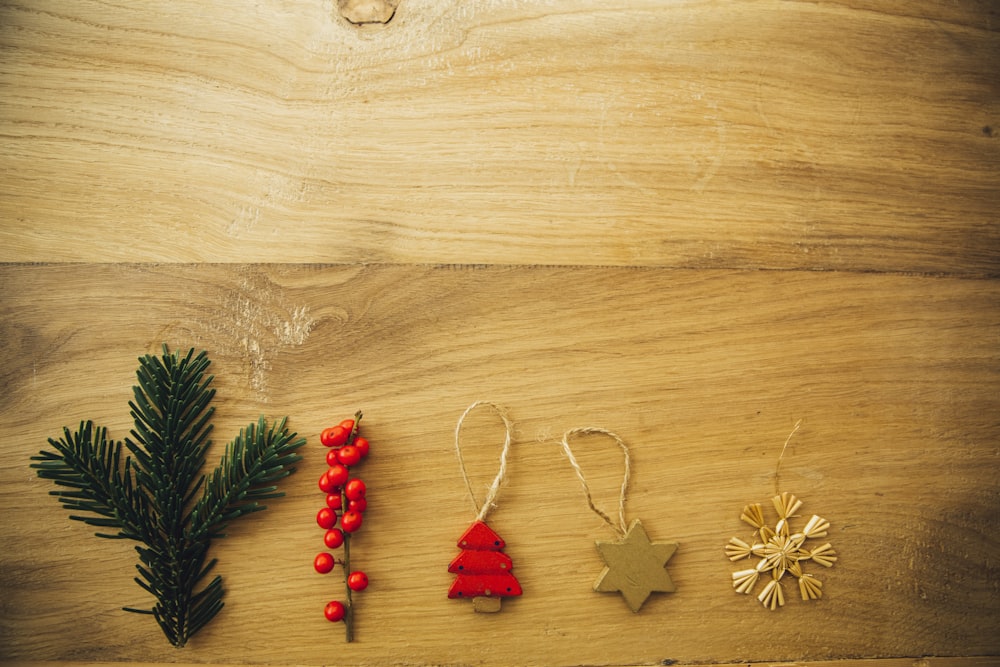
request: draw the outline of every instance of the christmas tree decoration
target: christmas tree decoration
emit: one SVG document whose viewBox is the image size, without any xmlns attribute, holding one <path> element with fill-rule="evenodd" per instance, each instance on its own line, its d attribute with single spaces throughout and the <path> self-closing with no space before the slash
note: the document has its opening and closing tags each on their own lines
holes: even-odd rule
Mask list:
<svg viewBox="0 0 1000 667">
<path fill-rule="evenodd" d="M 666 565 L 680 545 L 670 542 L 652 542 L 638 518 L 632 521 L 626 529 L 625 505 L 631 472 L 631 462 L 628 448 L 622 439 L 613 432 L 601 428 L 585 427 L 572 429 L 564 434 L 561 444 L 564 452 L 581 483 L 589 507 L 620 536 L 618 541 L 597 541 L 596 546 L 605 566 L 594 584 L 594 590 L 598 592 L 619 592 L 632 612 L 638 612 L 650 595 L 654 592 L 670 593 L 675 591 L 675 586 L 666 570 Z M 624 474 L 619 496 L 618 522 L 613 521 L 608 515 L 594 504 L 590 489 L 582 470 L 569 445 L 570 438 L 581 435 L 602 435 L 612 438 L 624 452 Z"/>
<path fill-rule="evenodd" d="M 467 408 L 458 421 L 455 432 L 455 448 L 464 480 L 476 514 L 475 520 L 460 538 L 457 544 L 461 552 L 449 565 L 448 572 L 457 575 L 447 595 L 453 599 L 472 598 L 474 611 L 492 613 L 501 611 L 501 598 L 521 596 L 522 592 L 521 586 L 512 572 L 512 559 L 504 553 L 505 541 L 485 523 L 486 517 L 493 508 L 500 488 L 506 477 L 507 459 L 511 442 L 513 427 L 504 409 L 493 403 L 478 401 Z M 489 407 L 501 417 L 505 427 L 505 438 L 501 454 L 499 471 L 488 490 L 482 506 L 477 501 L 461 454 L 460 435 L 462 424 L 469 413 L 481 406 Z"/>
<path fill-rule="evenodd" d="M 449 591 L 449 598 L 472 598 L 475 611 L 490 612 L 500 611 L 501 598 L 521 595 L 522 590 L 518 581 L 511 573 L 512 559 L 502 552 L 506 542 L 482 521 L 476 521 L 459 539 L 458 546 L 463 552 L 449 564 L 448 572 L 457 575 Z"/>
<path fill-rule="evenodd" d="M 837 559 L 836 553 L 829 542 L 810 547 L 807 541 L 827 537 L 830 523 L 814 514 L 799 531 L 792 530 L 791 523 L 804 503 L 788 492 L 778 493 L 778 470 L 789 441 L 799 427 L 799 422 L 788 437 L 782 450 L 775 473 L 775 494 L 771 501 L 778 516 L 773 528 L 766 524 L 761 504 L 757 503 L 745 505 L 740 519 L 755 529 L 750 544 L 736 537 L 731 538 L 724 551 L 731 562 L 749 558 L 759 558 L 754 567 L 732 573 L 732 585 L 737 593 L 751 594 L 763 574 L 767 580 L 757 597 L 761 604 L 771 611 L 786 603 L 781 581 L 786 572 L 797 579 L 802 601 L 815 600 L 822 596 L 822 582 L 802 568 L 810 561 L 825 567 L 831 567 Z"/>
<path fill-rule="evenodd" d="M 327 548 L 333 550 L 343 548 L 342 556 L 338 558 L 327 552 L 322 552 L 314 558 L 314 568 L 321 574 L 328 574 L 339 564 L 343 573 L 346 602 L 330 601 L 324 609 L 324 615 L 331 622 L 345 622 L 346 642 L 352 642 L 354 637 L 354 602 L 352 593 L 365 590 L 370 582 L 365 572 L 351 570 L 351 539 L 362 526 L 364 513 L 367 507 L 367 485 L 359 478 L 351 477 L 351 468 L 368 456 L 370 443 L 358 435 L 362 414 L 359 410 L 353 419 L 342 420 L 341 424 L 322 430 L 319 442 L 329 448 L 326 458 L 328 469 L 320 476 L 318 487 L 325 495 L 325 504 L 317 513 L 317 524 L 325 531 L 323 541 Z"/>
<path fill-rule="evenodd" d="M 291 465 L 302 458 L 293 452 L 306 442 L 285 427 L 285 418 L 270 427 L 264 417 L 247 425 L 227 447 L 219 466 L 207 476 L 200 473 L 210 446 L 213 389 L 209 388 L 214 376 L 204 376 L 210 362 L 206 352 L 170 353 L 164 344 L 162 357 L 140 356 L 133 401 L 128 402 L 135 427 L 124 441 L 109 440 L 107 430 L 85 420 L 74 433 L 65 427 L 62 439 L 48 439 L 55 451 L 42 450 L 31 465 L 41 478 L 50 479 L 63 490 L 50 491 L 71 513 L 70 518 L 101 529 L 98 537 L 135 540 L 139 559 L 137 584 L 157 600 L 151 609 L 123 608 L 127 611 L 152 615 L 172 645 L 181 647 L 221 611 L 224 592 L 219 574 L 203 585 L 216 562 L 207 558 L 211 540 L 222 537 L 230 521 L 267 508 L 260 501 L 282 496 L 275 483 L 295 471 Z"/>
</svg>

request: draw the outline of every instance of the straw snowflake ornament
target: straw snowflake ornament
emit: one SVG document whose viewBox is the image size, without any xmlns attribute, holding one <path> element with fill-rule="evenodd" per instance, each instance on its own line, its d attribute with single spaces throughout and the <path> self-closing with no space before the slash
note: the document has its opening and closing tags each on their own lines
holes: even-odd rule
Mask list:
<svg viewBox="0 0 1000 667">
<path fill-rule="evenodd" d="M 803 570 L 803 565 L 810 561 L 830 568 L 838 558 L 829 541 L 813 547 L 809 541 L 827 537 L 830 526 L 828 521 L 814 514 L 800 531 L 793 531 L 790 521 L 798 517 L 797 513 L 804 503 L 788 492 L 777 494 L 778 480 L 778 468 L 775 473 L 775 495 L 771 500 L 779 518 L 772 529 L 766 524 L 760 502 L 744 506 L 740 519 L 756 529 L 750 543 L 733 536 L 726 546 L 725 553 L 733 562 L 747 558 L 759 558 L 754 567 L 732 573 L 732 583 L 736 593 L 751 594 L 763 574 L 770 573 L 770 578 L 756 598 L 767 608 L 772 610 L 785 604 L 784 592 L 780 581 L 787 572 L 797 579 L 802 601 L 815 600 L 822 596 L 822 581 Z M 786 439 L 777 467 L 788 444 Z M 799 421 L 789 436 L 789 441 L 799 426 Z"/>
<path fill-rule="evenodd" d="M 750 594 L 763 573 L 770 573 L 771 577 L 757 597 L 762 604 L 772 610 L 785 604 L 784 595 L 780 581 L 787 572 L 797 579 L 802 600 L 818 599 L 822 594 L 822 582 L 813 575 L 803 571 L 803 564 L 810 561 L 829 568 L 838 559 L 829 541 L 811 549 L 805 544 L 808 540 L 826 537 L 830 524 L 823 518 L 813 514 L 800 532 L 792 532 L 789 521 L 803 504 L 793 495 L 786 492 L 771 498 L 779 519 L 772 530 L 765 523 L 762 508 L 760 503 L 749 504 L 744 509 L 740 519 L 756 529 L 754 541 L 750 544 L 735 537 L 731 538 L 725 552 L 732 562 L 751 557 L 759 559 L 755 567 L 732 573 L 733 587 L 739 593 Z"/>
</svg>

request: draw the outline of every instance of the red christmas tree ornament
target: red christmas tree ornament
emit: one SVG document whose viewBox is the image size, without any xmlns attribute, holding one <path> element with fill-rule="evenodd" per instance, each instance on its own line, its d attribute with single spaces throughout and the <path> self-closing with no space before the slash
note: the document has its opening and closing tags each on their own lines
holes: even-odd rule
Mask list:
<svg viewBox="0 0 1000 667">
<path fill-rule="evenodd" d="M 521 585 L 512 573 L 512 559 L 502 551 L 506 545 L 505 541 L 485 523 L 486 516 L 495 506 L 495 501 L 506 474 L 507 458 L 510 446 L 513 427 L 504 410 L 495 404 L 486 402 L 475 402 L 460 417 L 455 433 L 455 447 L 463 477 L 470 497 L 477 512 L 476 519 L 460 538 L 457 544 L 461 552 L 449 565 L 448 571 L 456 576 L 447 596 L 453 599 L 472 598 L 474 612 L 500 612 L 502 597 L 519 597 L 522 593 Z M 481 405 L 490 406 L 502 419 L 506 430 L 499 470 L 481 506 L 476 500 L 462 456 L 459 436 L 464 419 L 472 410 Z"/>
<path fill-rule="evenodd" d="M 519 596 L 523 593 L 519 582 L 511 572 L 512 566 L 512 559 L 501 551 L 505 545 L 504 540 L 485 523 L 477 520 L 462 536 L 458 542 L 458 547 L 463 550 L 450 564 L 448 571 L 456 576 L 448 594 L 448 598 L 472 598 L 475 611 L 495 612 L 500 610 L 501 598 Z"/>
</svg>

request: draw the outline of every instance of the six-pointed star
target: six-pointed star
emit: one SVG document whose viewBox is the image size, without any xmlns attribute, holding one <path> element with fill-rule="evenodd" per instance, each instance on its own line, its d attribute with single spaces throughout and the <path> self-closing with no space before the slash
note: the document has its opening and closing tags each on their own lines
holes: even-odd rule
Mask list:
<svg viewBox="0 0 1000 667">
<path fill-rule="evenodd" d="M 675 587 L 664 566 L 678 548 L 678 543 L 652 543 L 639 520 L 633 520 L 622 542 L 597 542 L 597 548 L 606 565 L 594 585 L 594 590 L 601 592 L 620 592 L 633 612 L 637 612 L 652 592 L 673 592 Z"/>
</svg>

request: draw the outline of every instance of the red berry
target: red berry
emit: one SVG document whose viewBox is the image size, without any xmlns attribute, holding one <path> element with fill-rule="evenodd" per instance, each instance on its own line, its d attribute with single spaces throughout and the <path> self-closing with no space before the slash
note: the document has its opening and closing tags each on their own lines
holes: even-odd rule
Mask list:
<svg viewBox="0 0 1000 667">
<path fill-rule="evenodd" d="M 350 574 L 347 581 L 347 585 L 354 591 L 361 591 L 368 587 L 369 581 L 367 576 L 364 572 L 356 571 Z"/>
<path fill-rule="evenodd" d="M 326 458 L 327 465 L 331 467 L 339 463 L 338 454 L 339 448 L 332 448 L 327 451 Z"/>
<path fill-rule="evenodd" d="M 326 606 L 324 610 L 324 614 L 327 619 L 332 622 L 337 622 L 343 619 L 346 611 L 344 605 L 338 601 L 331 601 Z"/>
<path fill-rule="evenodd" d="M 348 510 L 341 518 L 341 525 L 344 532 L 352 533 L 358 530 L 361 526 L 363 519 L 361 512 L 359 512 L 352 510 Z"/>
<path fill-rule="evenodd" d="M 350 500 L 348 504 L 348 509 L 357 512 L 362 513 L 366 510 L 367 506 L 367 500 L 364 498 L 358 498 L 360 499 Z"/>
<path fill-rule="evenodd" d="M 336 484 L 330 479 L 328 472 L 326 472 L 319 478 L 318 485 L 321 491 L 325 493 L 331 493 L 339 486 L 344 483 Z"/>
<path fill-rule="evenodd" d="M 367 457 L 370 448 L 370 444 L 368 440 L 361 437 L 359 437 L 354 440 L 353 446 L 357 449 L 361 456 L 363 458 Z"/>
<path fill-rule="evenodd" d="M 362 480 L 355 478 L 348 480 L 344 488 L 344 493 L 348 500 L 357 500 L 365 497 L 366 493 L 366 485 Z"/>
<path fill-rule="evenodd" d="M 328 507 L 322 507 L 317 514 L 316 519 L 319 526 L 324 529 L 331 529 L 336 524 L 337 518 L 337 513 L 332 509 Z"/>
<path fill-rule="evenodd" d="M 329 470 L 325 473 L 330 483 L 334 487 L 343 486 L 348 481 L 349 473 L 348 469 L 339 463 L 327 469 Z"/>
<path fill-rule="evenodd" d="M 339 528 L 333 528 L 328 530 L 324 536 L 324 542 L 327 547 L 331 549 L 339 548 L 344 543 L 344 534 Z"/>
<path fill-rule="evenodd" d="M 328 573 L 333 569 L 335 562 L 333 556 L 330 554 L 325 552 L 321 552 L 314 558 L 314 567 L 316 571 L 322 574 Z"/>
<path fill-rule="evenodd" d="M 334 493 L 329 493 L 326 497 L 326 505 L 330 508 L 334 510 L 342 509 L 342 504 L 343 500 L 340 493 L 332 492 Z"/>
<path fill-rule="evenodd" d="M 337 447 L 346 443 L 350 435 L 350 429 L 345 429 L 341 426 L 335 426 L 326 429 L 321 433 L 320 440 L 323 445 L 329 447 Z"/>
<path fill-rule="evenodd" d="M 346 431 L 350 432 L 354 429 L 355 421 L 352 419 L 346 419 L 340 422 L 339 426 L 345 429 Z"/>
<path fill-rule="evenodd" d="M 362 458 L 359 450 L 353 445 L 345 445 L 337 450 L 337 460 L 342 464 L 346 466 L 352 466 L 357 464 Z"/>
</svg>

